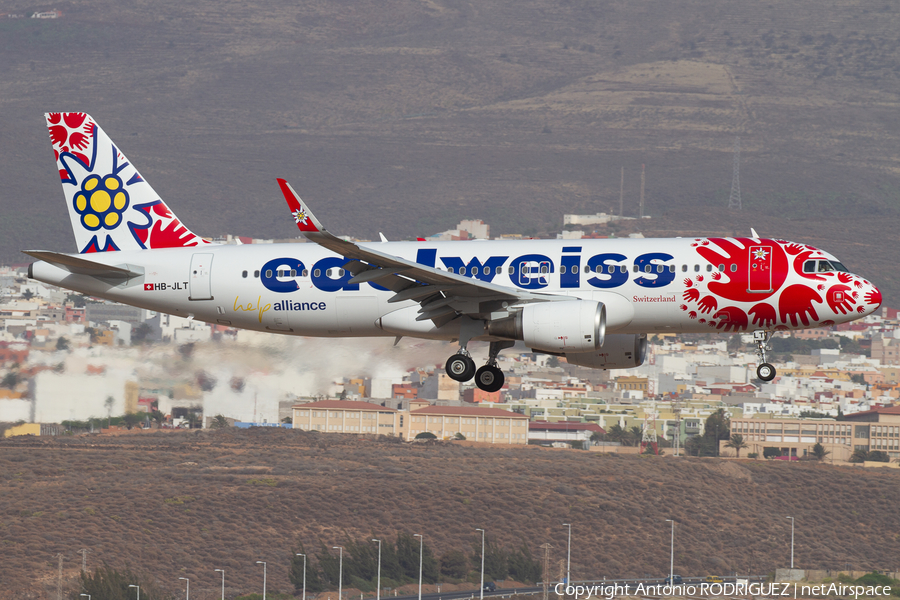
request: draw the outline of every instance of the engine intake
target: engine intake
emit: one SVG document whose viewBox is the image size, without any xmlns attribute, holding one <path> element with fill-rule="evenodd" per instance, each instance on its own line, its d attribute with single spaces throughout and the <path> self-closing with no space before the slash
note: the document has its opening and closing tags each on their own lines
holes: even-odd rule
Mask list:
<svg viewBox="0 0 900 600">
<path fill-rule="evenodd" d="M 581 353 L 593 351 L 603 346 L 606 326 L 606 313 L 604 304 L 588 300 L 567 301 L 534 303 L 525 305 L 515 316 L 487 323 L 487 331 L 489 335 L 508 339 L 521 340 L 532 349 L 556 353 Z"/>
</svg>

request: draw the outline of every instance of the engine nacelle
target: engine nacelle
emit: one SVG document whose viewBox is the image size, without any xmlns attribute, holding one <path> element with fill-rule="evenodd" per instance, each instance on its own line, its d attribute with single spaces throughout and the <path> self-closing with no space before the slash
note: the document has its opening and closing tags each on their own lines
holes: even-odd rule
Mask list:
<svg viewBox="0 0 900 600">
<path fill-rule="evenodd" d="M 643 363 L 646 357 L 648 341 L 644 334 L 611 334 L 606 336 L 602 348 L 589 352 L 566 352 L 565 357 L 568 363 L 580 366 L 598 369 L 616 369 L 631 368 L 639 366 Z"/>
<path fill-rule="evenodd" d="M 487 331 L 489 335 L 524 341 L 526 345 L 533 349 L 553 353 L 576 352 L 589 352 L 600 348 L 604 343 L 606 324 L 605 306 L 601 303 L 589 300 L 530 303 L 526 305 L 513 317 L 487 323 Z"/>
</svg>

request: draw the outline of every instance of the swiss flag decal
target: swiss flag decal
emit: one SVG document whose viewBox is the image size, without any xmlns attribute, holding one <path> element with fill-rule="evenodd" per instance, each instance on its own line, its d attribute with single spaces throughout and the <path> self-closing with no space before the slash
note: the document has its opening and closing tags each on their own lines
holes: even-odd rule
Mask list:
<svg viewBox="0 0 900 600">
<path fill-rule="evenodd" d="M 151 291 L 155 288 L 154 287 L 152 283 L 145 283 L 144 286 L 144 290 L 147 291 Z"/>
</svg>

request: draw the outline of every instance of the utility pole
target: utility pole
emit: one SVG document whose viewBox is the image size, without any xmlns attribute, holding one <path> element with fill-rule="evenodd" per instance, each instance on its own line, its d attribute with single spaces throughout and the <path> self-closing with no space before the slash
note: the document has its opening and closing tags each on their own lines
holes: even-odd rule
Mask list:
<svg viewBox="0 0 900 600">
<path fill-rule="evenodd" d="M 63 556 L 61 553 L 57 555 L 58 557 L 58 577 L 57 596 L 57 600 L 62 600 L 62 586 L 63 564 Z"/>
<path fill-rule="evenodd" d="M 731 192 L 730 194 L 728 208 L 731 209 L 742 210 L 741 200 L 741 196 L 739 178 L 740 156 L 740 137 L 736 137 L 735 139 L 733 151 L 733 178 Z"/>
<path fill-rule="evenodd" d="M 620 203 L 619 209 L 620 207 L 619 215 L 620 217 L 624 216 L 624 206 L 623 202 L 624 196 L 624 167 L 621 167 L 620 174 Z"/>
<path fill-rule="evenodd" d="M 548 600 L 549 596 L 550 561 L 550 551 L 553 545 L 546 543 L 540 546 L 544 551 L 542 570 L 542 600 Z"/>
<path fill-rule="evenodd" d="M 640 218 L 643 218 L 644 214 L 644 203 L 645 181 L 645 166 L 646 165 L 642 164 L 641 178 L 640 197 Z"/>
<path fill-rule="evenodd" d="M 86 570 L 86 555 L 88 551 L 87 549 L 82 549 L 77 552 L 81 554 L 82 554 L 82 566 L 81 570 L 83 574 Z"/>
</svg>

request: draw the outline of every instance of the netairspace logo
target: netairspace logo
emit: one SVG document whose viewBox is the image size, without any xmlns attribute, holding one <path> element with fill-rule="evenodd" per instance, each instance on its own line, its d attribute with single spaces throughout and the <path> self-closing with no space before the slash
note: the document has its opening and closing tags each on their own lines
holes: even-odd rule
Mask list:
<svg viewBox="0 0 900 600">
<path fill-rule="evenodd" d="M 702 596 L 746 596 L 789 597 L 797 598 L 798 592 L 802 596 L 827 596 L 834 595 L 853 598 L 891 596 L 891 586 L 878 586 L 844 585 L 835 583 L 813 586 L 805 585 L 799 586 L 795 583 L 706 583 L 673 585 L 655 584 L 625 584 L 615 583 L 592 585 L 567 585 L 559 582 L 554 588 L 554 592 L 559 595 L 564 594 L 580 599 L 601 598 L 612 600 L 618 596 L 648 596 L 671 597 Z"/>
</svg>

